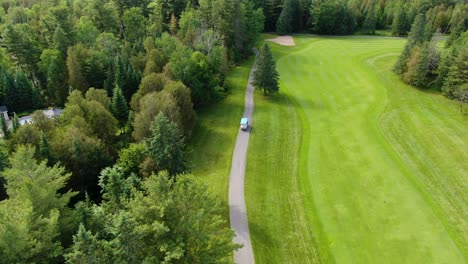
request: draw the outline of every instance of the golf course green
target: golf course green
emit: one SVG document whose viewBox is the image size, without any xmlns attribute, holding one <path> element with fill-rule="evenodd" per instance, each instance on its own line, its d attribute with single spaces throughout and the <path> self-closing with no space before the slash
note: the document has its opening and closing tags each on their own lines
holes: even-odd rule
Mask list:
<svg viewBox="0 0 468 264">
<path fill-rule="evenodd" d="M 256 90 L 254 119 L 248 154 L 246 178 L 246 199 L 250 230 L 256 263 L 466 263 L 468 259 L 468 115 L 460 113 L 458 104 L 445 98 L 436 92 L 426 91 L 405 85 L 391 70 L 405 43 L 403 38 L 354 36 L 350 37 L 321 37 L 304 35 L 294 37 L 297 46 L 289 47 L 270 43 L 280 77 L 280 94 L 266 96 Z"/>
</svg>

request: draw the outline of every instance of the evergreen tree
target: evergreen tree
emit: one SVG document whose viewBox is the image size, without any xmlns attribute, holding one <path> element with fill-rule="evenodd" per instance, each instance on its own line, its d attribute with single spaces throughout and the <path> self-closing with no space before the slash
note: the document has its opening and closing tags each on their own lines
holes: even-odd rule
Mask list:
<svg viewBox="0 0 468 264">
<path fill-rule="evenodd" d="M 85 68 L 84 61 L 88 55 L 87 56 L 88 51 L 83 45 L 79 44 L 71 47 L 67 49 L 67 58 L 66 63 L 68 71 L 69 77 L 69 84 L 72 90 L 76 90 L 85 91 L 89 88 L 89 83 L 85 76 Z"/>
<path fill-rule="evenodd" d="M 418 87 L 422 87 L 426 86 L 427 82 L 428 64 L 428 42 L 421 47 L 415 46 L 412 51 L 407 64 L 407 71 L 403 75 L 403 80 L 407 83 Z"/>
<path fill-rule="evenodd" d="M 128 116 L 126 124 L 126 127 L 128 131 L 132 131 L 133 129 L 133 124 L 135 117 L 134 111 L 132 110 L 130 110 Z"/>
<path fill-rule="evenodd" d="M 426 40 L 425 35 L 426 20 L 426 16 L 424 14 L 420 14 L 418 15 L 417 15 L 415 20 L 411 28 L 411 30 L 408 36 L 408 42 L 411 42 L 413 46 L 414 45 L 421 45 Z"/>
<path fill-rule="evenodd" d="M 392 34 L 396 36 L 401 36 L 406 34 L 407 32 L 407 16 L 406 9 L 402 7 L 401 9 L 400 7 L 396 17 L 394 18 L 392 26 Z"/>
<path fill-rule="evenodd" d="M 371 35 L 375 34 L 376 24 L 377 20 L 376 22 L 375 6 L 374 1 L 371 1 L 367 11 L 366 17 L 362 27 L 362 31 L 367 34 L 371 34 Z"/>
<path fill-rule="evenodd" d="M 90 263 L 109 263 L 110 260 L 107 258 L 104 249 L 100 244 L 97 238 L 90 231 L 86 230 L 83 224 L 80 224 L 77 234 L 73 236 L 73 245 L 71 248 L 71 252 L 64 256 L 66 257 L 67 263 L 75 264 Z"/>
<path fill-rule="evenodd" d="M 468 31 L 463 33 L 460 37 L 453 45 L 449 55 L 443 60 L 447 61 L 444 64 L 445 72 L 439 73 L 443 78 L 443 86 L 442 90 L 445 95 L 450 98 L 456 99 L 462 102 L 462 101 L 466 100 L 466 90 L 468 90 Z"/>
<path fill-rule="evenodd" d="M 53 100 L 56 105 L 63 106 L 65 102 L 68 95 L 68 86 L 66 82 L 68 78 L 67 73 L 64 69 L 66 68 L 66 64 L 65 60 L 61 57 L 57 57 L 51 61 L 47 69 L 47 86 L 49 93 Z"/>
<path fill-rule="evenodd" d="M 146 147 L 146 153 L 155 160 L 157 169 L 159 171 L 167 170 L 171 176 L 183 172 L 186 168 L 184 154 L 185 145 L 183 136 L 178 127 L 177 124 L 171 121 L 161 112 L 155 118 L 151 125 L 151 136 L 145 141 Z"/>
<path fill-rule="evenodd" d="M 66 32 L 64 31 L 60 25 L 58 25 L 54 33 L 53 40 L 54 48 L 60 51 L 62 57 L 65 57 L 67 52 L 68 46 L 70 46 L 70 41 L 68 37 Z"/>
<path fill-rule="evenodd" d="M 7 125 L 6 121 L 3 115 L 0 115 L 0 125 L 4 138 L 8 138 L 10 134 L 10 132 Z"/>
<path fill-rule="evenodd" d="M 47 138 L 44 132 L 42 130 L 39 144 L 39 154 L 41 158 L 46 159 L 48 160 L 49 164 L 52 164 L 54 162 L 51 160 L 51 156 L 49 143 Z"/>
<path fill-rule="evenodd" d="M 177 32 L 177 26 L 178 22 L 176 17 L 175 16 L 173 12 L 171 15 L 171 16 L 169 24 L 169 30 L 172 35 L 175 35 Z"/>
<path fill-rule="evenodd" d="M 435 75 L 437 74 L 437 70 L 439 66 L 441 59 L 441 53 L 438 47 L 437 46 L 443 37 L 439 30 L 435 33 L 434 33 L 429 43 L 428 48 L 428 70 L 430 74 Z"/>
<path fill-rule="evenodd" d="M 71 175 L 66 173 L 64 168 L 58 166 L 48 167 L 44 161 L 39 163 L 33 158 L 35 149 L 22 146 L 11 156 L 10 163 L 11 167 L 2 172 L 7 182 L 6 187 L 9 198 L 4 202 L 0 203 L 0 254 L 4 263 L 60 263 L 63 249 L 60 239 L 61 234 L 68 233 L 73 227 L 65 222 L 70 215 L 68 204 L 75 193 L 68 191 L 64 193 L 63 189 Z"/>
<path fill-rule="evenodd" d="M 466 23 L 467 18 L 463 19 L 460 19 L 460 21 L 454 25 L 452 25 L 451 31 L 449 36 L 446 41 L 445 45 L 446 47 L 450 47 L 460 36 L 467 28 L 466 27 L 467 21 Z"/>
<path fill-rule="evenodd" d="M 416 46 L 420 46 L 424 42 L 425 36 L 425 26 L 426 20 L 425 15 L 419 14 L 416 18 L 412 26 L 411 32 L 409 34 L 408 40 L 405 45 L 404 49 L 394 66 L 393 71 L 398 74 L 403 74 L 409 70 L 407 66 L 408 61 L 411 55 L 412 50 Z M 410 64 L 413 65 L 415 64 Z"/>
<path fill-rule="evenodd" d="M 128 106 L 125 98 L 119 86 L 118 85 L 113 89 L 113 94 L 110 105 L 110 109 L 115 118 L 118 120 L 122 127 L 124 125 L 128 117 L 129 112 L 128 111 Z"/>
<path fill-rule="evenodd" d="M 124 202 L 131 198 L 131 192 L 133 187 L 137 185 L 138 180 L 135 175 L 123 175 L 123 169 L 118 166 L 114 166 L 104 169 L 99 176 L 99 184 L 102 189 L 103 197 L 106 201 L 108 205 L 112 207 L 111 211 L 112 210 L 116 211 L 122 209 Z"/>
<path fill-rule="evenodd" d="M 257 61 L 256 70 L 254 73 L 254 78 L 253 83 L 256 88 L 263 90 L 264 94 L 278 92 L 279 90 L 278 79 L 279 77 L 273 57 L 268 44 L 265 44 L 263 49 L 258 56 Z"/>
<path fill-rule="evenodd" d="M 6 83 L 5 98 L 5 104 L 13 111 L 18 112 L 26 110 L 34 109 L 37 104 L 39 99 L 33 90 L 31 82 L 28 78 L 25 73 L 21 71 L 17 71 L 13 76 L 7 74 L 5 82 Z"/>
<path fill-rule="evenodd" d="M 287 34 L 293 32 L 293 27 L 294 11 L 295 13 L 293 0 L 285 0 L 283 8 L 277 22 L 276 27 L 276 32 L 281 35 Z"/>
<path fill-rule="evenodd" d="M 19 119 L 16 113 L 14 113 L 14 116 L 12 122 L 12 126 L 13 132 L 15 132 L 19 129 L 20 125 Z"/>
</svg>

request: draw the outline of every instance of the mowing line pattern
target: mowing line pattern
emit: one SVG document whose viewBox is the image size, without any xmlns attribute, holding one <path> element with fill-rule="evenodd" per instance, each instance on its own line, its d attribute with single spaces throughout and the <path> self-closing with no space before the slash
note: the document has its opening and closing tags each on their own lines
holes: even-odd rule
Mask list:
<svg viewBox="0 0 468 264">
<path fill-rule="evenodd" d="M 457 105 L 437 94 L 421 91 L 403 84 L 390 70 L 404 44 L 404 39 L 375 37 L 321 37 L 297 36 L 297 47 L 283 47 L 271 44 L 281 78 L 280 95 L 265 98 L 259 92 L 256 97 L 256 126 L 251 138 L 247 174 L 247 201 L 253 246 L 257 263 L 312 263 L 316 262 L 359 263 L 467 263 L 468 206 L 466 173 L 468 169 L 468 120 L 457 112 Z"/>
</svg>

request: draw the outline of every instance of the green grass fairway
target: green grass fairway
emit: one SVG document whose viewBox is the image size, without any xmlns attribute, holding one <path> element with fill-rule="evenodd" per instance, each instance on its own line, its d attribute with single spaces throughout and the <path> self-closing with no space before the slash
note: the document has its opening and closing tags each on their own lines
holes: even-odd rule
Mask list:
<svg viewBox="0 0 468 264">
<path fill-rule="evenodd" d="M 192 139 L 189 145 L 189 156 L 188 158 L 192 173 L 196 176 L 202 178 L 208 185 L 213 193 L 219 196 L 226 204 L 226 219 L 229 219 L 228 194 L 229 177 L 232 155 L 238 129 L 238 123 L 244 110 L 244 96 L 249 74 L 254 60 L 252 58 L 241 65 L 233 69 L 227 77 L 227 81 L 230 87 L 229 94 L 225 99 L 218 103 L 198 111 L 197 125 L 194 130 Z"/>
<path fill-rule="evenodd" d="M 422 91 L 403 84 L 390 70 L 406 40 L 397 38 L 355 36 L 351 37 L 327 37 L 297 36 L 295 48 L 271 44 L 281 80 L 280 94 L 266 98 L 257 90 L 253 129 L 248 153 L 246 191 L 248 215 L 256 262 L 263 263 L 467 263 L 468 257 L 468 116 L 459 114 L 458 105 L 433 92 Z"/>
</svg>

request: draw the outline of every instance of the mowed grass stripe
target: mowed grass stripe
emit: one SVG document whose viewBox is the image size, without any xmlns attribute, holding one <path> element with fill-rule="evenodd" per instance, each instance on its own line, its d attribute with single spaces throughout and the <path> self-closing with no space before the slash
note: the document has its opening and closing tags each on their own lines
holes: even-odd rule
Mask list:
<svg viewBox="0 0 468 264">
<path fill-rule="evenodd" d="M 296 177 L 281 177 L 286 174 L 296 175 L 297 163 L 296 155 L 288 155 L 291 147 L 300 145 L 298 134 L 300 129 L 294 108 L 287 98 L 279 98 L 275 101 L 278 105 L 271 114 L 271 109 L 264 107 L 270 102 L 257 95 L 255 110 L 255 121 L 249 148 L 256 145 L 256 140 L 260 139 L 269 142 L 262 150 L 262 154 L 254 157 L 249 150 L 247 165 L 249 171 L 254 171 L 259 175 L 268 173 L 268 177 L 262 185 L 252 188 L 252 178 L 247 178 L 246 185 L 247 194 L 246 199 L 248 207 L 249 225 L 253 242 L 256 261 L 262 263 L 283 262 L 281 263 L 293 262 L 298 263 L 304 260 L 304 256 L 308 256 L 307 261 L 301 263 L 314 263 L 314 249 L 309 247 L 312 239 L 307 227 L 302 226 L 307 223 L 304 214 Z M 264 212 L 263 219 L 257 218 L 259 211 Z M 282 134 L 274 133 L 274 129 L 282 129 Z M 274 234 L 270 233 L 271 229 L 276 230 Z M 254 200 L 259 202 L 255 204 L 250 204 Z M 275 252 L 279 254 L 270 254 L 266 252 Z M 251 159 L 259 162 L 252 163 Z M 291 223 L 285 226 L 284 223 Z"/>
<path fill-rule="evenodd" d="M 426 193 L 426 197 L 433 206 L 448 230 L 466 257 L 468 250 L 468 243 L 466 239 L 468 235 L 468 211 L 467 207 L 468 201 L 467 193 L 468 189 L 468 183 L 466 179 L 468 153 L 464 150 L 468 149 L 467 117 L 460 114 L 456 103 L 437 95 L 430 95 L 426 93 L 399 83 L 397 79 L 382 75 L 380 77 L 390 82 L 399 89 L 393 89 L 394 93 L 390 111 L 383 115 L 382 124 L 384 133 L 409 166 L 414 170 L 414 175 L 418 183 L 423 186 Z M 405 133 L 405 126 L 409 127 L 412 133 Z M 385 67 L 378 63 L 374 67 L 378 68 Z M 405 142 L 398 139 L 402 137 L 406 137 Z M 394 122 L 401 119 L 409 122 Z M 402 93 L 406 93 L 406 97 L 402 97 Z M 385 59 L 380 63 L 386 63 Z M 411 98 L 415 100 L 407 100 Z"/>
<path fill-rule="evenodd" d="M 352 119 L 353 124 L 355 121 L 356 123 L 356 118 L 354 119 Z M 365 143 L 364 146 L 366 145 Z M 337 140 L 339 140 L 338 138 Z"/>
<path fill-rule="evenodd" d="M 192 139 L 188 147 L 189 151 L 188 160 L 193 174 L 206 182 L 212 192 L 220 197 L 221 201 L 225 204 L 225 218 L 229 219 L 228 193 L 229 179 L 233 149 L 235 144 L 239 121 L 244 109 L 244 96 L 249 74 L 253 63 L 253 57 L 239 66 L 234 68 L 227 76 L 227 82 L 229 86 L 229 93 L 227 97 L 218 103 L 197 111 L 198 115 L 197 124 L 193 132 Z"/>
<path fill-rule="evenodd" d="M 293 48 L 272 45 L 281 78 L 281 94 L 270 98 L 261 98 L 265 112 L 255 116 L 257 130 L 263 119 L 279 118 L 279 122 L 264 123 L 272 132 L 279 134 L 281 139 L 288 136 L 289 125 L 297 118 L 301 128 L 301 145 L 282 149 L 282 153 L 268 146 L 276 143 L 263 139 L 264 133 L 253 134 L 250 148 L 247 178 L 249 183 L 248 196 L 249 221 L 255 226 L 267 219 L 262 225 L 262 232 L 282 240 L 285 231 L 278 231 L 284 226 L 294 229 L 294 222 L 273 223 L 271 216 L 285 215 L 287 211 L 274 212 L 267 207 L 262 210 L 255 210 L 260 200 L 278 201 L 282 194 L 272 190 L 261 194 L 269 197 L 253 195 L 256 188 L 282 178 L 297 178 L 307 223 L 296 227 L 314 236 L 308 247 L 317 249 L 323 262 L 356 263 L 463 263 L 466 252 L 454 243 L 458 239 L 446 228 L 455 222 L 443 219 L 438 202 L 427 198 L 432 188 L 446 188 L 463 185 L 459 180 L 463 175 L 453 176 L 454 182 L 444 186 L 427 185 L 416 170 L 427 165 L 421 160 L 414 161 L 418 166 L 410 166 L 400 148 L 391 140 L 381 121 L 387 112 L 391 112 L 393 104 L 395 84 L 380 77 L 379 72 L 391 75 L 389 63 L 375 68 L 368 65 L 369 59 L 375 63 L 387 60 L 390 55 L 400 52 L 405 40 L 390 38 L 320 38 L 300 36 L 295 39 L 299 45 Z M 308 253 L 303 254 L 302 259 L 288 257 L 287 253 L 299 257 L 301 245 L 291 252 L 276 250 L 256 250 L 265 241 L 253 235 L 257 263 L 302 263 L 316 259 Z M 403 93 L 397 98 L 419 115 L 436 115 L 423 122 L 437 122 L 436 126 L 444 127 L 448 135 L 453 134 L 451 123 L 445 121 L 447 102 L 436 101 L 438 112 L 428 111 L 417 112 L 421 105 L 420 98 Z M 422 125 L 411 119 L 396 119 L 391 117 L 401 135 L 413 133 L 415 142 L 424 143 L 425 139 L 416 132 Z M 278 96 L 290 99 L 298 115 L 278 115 L 276 111 Z M 285 156 L 299 159 L 299 168 L 278 171 L 271 164 L 289 165 L 282 160 Z M 454 150 L 441 145 L 441 151 L 432 151 L 430 155 L 449 157 L 458 155 L 464 150 L 460 147 Z M 264 160 L 260 163 L 255 157 L 266 151 L 277 153 L 267 155 L 274 160 Z M 463 214 L 457 214 L 453 217 L 464 225 Z M 461 129 L 467 131 L 466 123 L 457 120 Z M 466 202 L 458 197 L 462 208 L 466 208 Z M 422 97 L 431 98 L 434 94 L 422 93 Z M 442 167 L 448 164 L 441 163 L 432 165 Z M 436 144 L 448 138 L 441 137 Z M 447 170 L 450 174 L 458 173 L 453 170 Z M 434 170 L 447 171 L 444 167 Z M 405 137 L 396 139 L 403 142 Z M 283 193 L 288 188 L 280 188 Z M 277 221 L 285 218 L 277 217 Z"/>
</svg>

